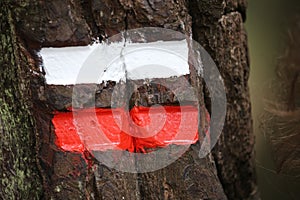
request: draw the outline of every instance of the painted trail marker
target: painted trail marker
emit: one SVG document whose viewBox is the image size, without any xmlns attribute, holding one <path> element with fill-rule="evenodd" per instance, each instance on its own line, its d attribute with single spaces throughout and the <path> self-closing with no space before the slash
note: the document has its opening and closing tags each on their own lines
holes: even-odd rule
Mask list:
<svg viewBox="0 0 300 200">
<path fill-rule="evenodd" d="M 165 109 L 166 119 L 162 129 L 157 130 L 155 134 L 146 129 L 141 130 L 135 126 L 144 127 L 152 123 L 149 116 L 150 107 L 134 107 L 130 112 L 130 116 L 126 115 L 126 112 L 121 109 L 106 109 L 96 108 L 96 114 L 98 122 L 96 123 L 92 117 L 93 109 L 86 109 L 79 111 L 74 111 L 76 116 L 76 112 L 80 113 L 79 118 L 75 119 L 72 112 L 60 112 L 56 113 L 52 121 L 55 127 L 56 141 L 57 146 L 66 151 L 83 152 L 87 146 L 93 151 L 104 151 L 109 149 L 122 150 L 127 150 L 131 152 L 143 152 L 150 148 L 163 147 L 170 144 L 175 144 L 179 145 L 192 144 L 196 143 L 198 139 L 198 110 L 192 106 L 164 106 L 163 109 Z M 157 117 L 157 115 L 161 115 L 160 109 L 152 107 L 152 116 Z M 102 137 L 99 138 L 99 128 L 102 130 L 108 140 Z M 85 141 L 80 140 L 79 134 L 82 134 Z M 116 119 L 123 126 L 122 128 L 116 123 Z M 131 124 L 129 116 L 135 124 L 136 125 Z M 189 120 L 182 123 L 182 119 L 189 119 Z M 133 137 L 132 135 L 140 135 L 140 137 Z M 149 137 L 144 137 L 148 135 L 152 135 Z M 99 127 L 95 126 L 98 123 Z M 130 133 L 125 132 L 130 131 Z"/>
<path fill-rule="evenodd" d="M 56 85 L 69 85 L 87 83 L 99 83 L 110 80 L 118 82 L 125 78 L 125 71 L 122 67 L 123 63 L 125 63 L 127 72 L 128 70 L 127 78 L 131 79 L 160 78 L 165 78 L 189 74 L 189 67 L 187 62 L 188 54 L 188 46 L 186 40 L 179 41 L 160 41 L 148 43 L 133 43 L 127 42 L 125 48 L 124 43 L 120 42 L 108 44 L 95 44 L 87 46 L 54 48 L 42 48 L 39 54 L 42 58 L 43 62 L 43 66 L 42 66 L 46 73 L 45 77 L 47 84 Z M 77 79 L 83 65 L 88 65 L 88 72 L 79 80 Z M 100 76 L 99 71 L 101 69 L 105 70 L 102 76 L 96 79 L 91 78 L 96 74 Z M 147 66 L 147 69 L 140 70 L 140 66 Z M 120 55 L 123 54 L 124 56 L 121 60 Z M 130 71 L 134 71 L 134 73 L 130 73 Z M 104 55 L 111 55 L 108 57 Z"/>
<path fill-rule="evenodd" d="M 170 144 L 184 145 L 197 143 L 198 137 L 198 108 L 191 106 L 161 106 L 159 107 L 134 107 L 129 113 L 120 108 L 113 109 L 93 108 L 86 108 L 69 112 L 56 112 L 52 121 L 55 127 L 56 141 L 56 145 L 63 150 L 68 151 L 82 152 L 87 149 L 91 151 L 122 150 L 126 150 L 130 152 L 145 152 L 149 149 L 160 147 L 164 147 Z M 106 44 L 94 44 L 89 46 L 54 48 L 43 48 L 40 52 L 43 62 L 43 68 L 46 73 L 46 82 L 50 85 L 66 85 L 64 86 L 79 84 L 99 84 L 103 81 L 113 81 L 117 82 L 128 79 L 135 80 L 141 80 L 145 79 L 178 77 L 184 75 L 189 74 L 188 55 L 188 47 L 186 39 L 176 41 L 160 41 L 148 43 L 133 43 L 127 42 L 125 46 L 122 42 Z M 159 120 L 165 114 L 163 123 Z M 86 67 L 82 72 L 82 66 Z M 151 118 L 148 116 L 151 112 Z M 98 76 L 99 72 L 103 73 Z M 103 55 L 110 55 L 106 57 Z"/>
<path fill-rule="evenodd" d="M 222 132 L 226 111 L 226 95 L 223 80 L 213 60 L 203 47 L 186 35 L 171 30 L 154 27 L 147 27 L 125 31 L 106 39 L 105 42 L 81 47 L 43 48 L 39 53 L 43 61 L 42 69 L 45 73 L 46 84 L 45 95 L 47 104 L 55 113 L 53 120 L 57 146 L 66 151 L 89 153 L 101 163 L 109 167 L 125 172 L 136 173 L 151 172 L 167 166 L 174 162 L 188 150 L 190 146 L 200 140 L 198 157 L 203 158 L 210 152 Z M 211 123 L 206 127 L 200 127 L 207 134 L 198 136 L 199 125 L 206 126 L 210 119 L 210 115 L 206 113 L 207 120 L 199 119 L 204 113 L 199 114 L 199 96 L 195 76 L 202 76 L 211 95 Z M 68 112 L 58 112 L 67 110 L 72 105 L 73 110 Z M 170 106 L 152 106 L 156 104 Z"/>
</svg>

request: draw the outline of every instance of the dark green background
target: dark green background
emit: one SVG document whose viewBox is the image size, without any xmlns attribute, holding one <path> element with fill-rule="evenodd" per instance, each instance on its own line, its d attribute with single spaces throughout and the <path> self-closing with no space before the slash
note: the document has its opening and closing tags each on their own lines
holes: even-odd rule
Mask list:
<svg viewBox="0 0 300 200">
<path fill-rule="evenodd" d="M 259 188 L 262 200 L 279 200 L 300 199 L 300 178 L 290 177 L 286 175 L 276 173 L 268 141 L 263 135 L 262 131 L 259 127 L 260 117 L 263 111 L 263 100 L 271 89 L 268 88 L 270 83 L 275 77 L 275 71 L 277 59 L 283 51 L 284 44 L 284 40 L 290 19 L 300 11 L 300 0 L 248 0 L 248 6 L 246 26 L 248 34 L 250 53 L 251 72 L 250 77 L 250 86 L 254 124 L 254 129 L 256 137 L 256 162 L 258 178 Z"/>
</svg>

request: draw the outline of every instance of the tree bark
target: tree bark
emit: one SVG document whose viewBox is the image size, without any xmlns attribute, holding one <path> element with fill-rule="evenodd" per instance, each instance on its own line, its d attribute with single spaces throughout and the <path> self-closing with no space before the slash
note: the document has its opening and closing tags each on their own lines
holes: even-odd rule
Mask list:
<svg viewBox="0 0 300 200">
<path fill-rule="evenodd" d="M 27 0 L 20 2 L 2 1 L 0 9 L 1 37 L 1 57 L 0 87 L 3 92 L 0 97 L 1 104 L 0 129 L 1 138 L 0 159 L 1 168 L 0 197 L 5 200 L 13 197 L 17 199 L 187 199 L 258 199 L 253 158 L 253 147 L 254 141 L 252 131 L 251 109 L 248 86 L 249 66 L 247 51 L 247 39 L 243 24 L 245 17 L 246 2 L 242 0 L 237 2 L 228 0 L 204 1 L 168 0 L 164 1 L 140 0 L 101 0 L 31 1 Z M 223 132 L 213 153 L 202 159 L 198 157 L 197 147 L 199 143 L 191 146 L 188 151 L 175 162 L 167 167 L 150 173 L 132 174 L 110 169 L 97 161 L 87 152 L 83 154 L 62 151 L 55 144 L 55 137 L 52 119 L 54 110 L 64 111 L 71 105 L 72 87 L 50 86 L 45 83 L 44 74 L 38 71 L 41 61 L 37 54 L 41 47 L 57 47 L 87 45 L 97 38 L 102 40 L 122 31 L 147 26 L 161 27 L 174 30 L 190 36 L 204 46 L 217 64 L 225 82 L 227 97 L 227 110 L 226 121 Z M 192 83 L 198 88 L 200 115 L 210 110 L 209 96 L 204 87 L 204 82 L 192 72 L 191 77 Z M 99 85 L 100 94 L 96 102 L 98 107 L 107 107 L 114 83 L 105 86 Z M 143 101 L 143 98 L 148 99 L 147 94 L 140 91 L 138 97 L 133 98 L 133 103 L 140 105 L 149 106 L 153 103 L 166 103 L 177 104 L 162 96 L 160 102 Z M 204 134 L 204 128 L 209 123 L 202 116 L 200 134 Z M 89 93 L 83 87 L 83 91 Z"/>
<path fill-rule="evenodd" d="M 0 6 L 1 45 L 0 49 L 1 53 L 0 64 L 1 68 L 0 73 L 0 88 L 1 92 L 0 99 L 0 137 L 1 141 L 0 152 L 0 167 L 1 171 L 0 176 L 1 181 L 0 194 L 0 199 L 24 199 L 37 198 L 41 195 L 42 189 L 40 184 L 41 180 L 38 170 L 35 143 L 35 128 L 31 110 L 32 102 L 29 83 L 30 77 L 28 73 L 33 64 L 33 60 L 27 53 L 22 43 L 16 34 L 12 11 L 10 5 L 1 1 Z"/>
<path fill-rule="evenodd" d="M 199 1 L 191 1 L 190 8 L 193 19 L 193 29 L 194 39 L 198 41 L 210 54 L 216 63 L 225 82 L 227 98 L 227 113 L 223 133 L 213 151 L 214 159 L 217 165 L 218 173 L 226 194 L 229 199 L 248 199 L 256 198 L 257 192 L 254 165 L 254 137 L 252 128 L 251 109 L 248 83 L 249 73 L 249 60 L 247 42 L 247 35 L 243 23 L 246 19 L 246 1 L 242 0 L 238 1 L 229 0 L 225 1 L 212 1 L 206 2 L 198 0 Z M 204 13 L 202 16 L 195 13 Z"/>
</svg>

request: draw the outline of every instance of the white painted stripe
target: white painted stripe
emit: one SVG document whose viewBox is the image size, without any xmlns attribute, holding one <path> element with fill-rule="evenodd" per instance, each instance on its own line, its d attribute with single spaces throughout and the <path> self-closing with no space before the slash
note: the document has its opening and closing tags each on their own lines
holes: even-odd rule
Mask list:
<svg viewBox="0 0 300 200">
<path fill-rule="evenodd" d="M 188 48 L 186 40 L 180 41 L 161 41 L 149 43 L 126 43 L 124 48 L 124 43 L 100 44 L 95 44 L 87 46 L 68 47 L 58 48 L 42 48 L 39 53 L 43 61 L 43 67 L 46 73 L 45 77 L 47 84 L 62 85 L 81 83 L 100 83 L 103 81 L 111 80 L 116 81 L 125 80 L 125 67 L 127 71 L 127 76 L 129 79 L 162 78 L 167 78 L 173 76 L 177 76 L 189 74 L 188 57 Z"/>
</svg>

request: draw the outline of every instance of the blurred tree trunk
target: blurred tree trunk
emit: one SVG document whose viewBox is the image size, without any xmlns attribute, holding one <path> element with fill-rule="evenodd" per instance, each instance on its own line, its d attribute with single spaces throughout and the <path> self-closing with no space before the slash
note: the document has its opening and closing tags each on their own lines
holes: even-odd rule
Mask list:
<svg viewBox="0 0 300 200">
<path fill-rule="evenodd" d="M 253 148 L 254 142 L 252 130 L 251 109 L 248 86 L 249 67 L 246 35 L 243 25 L 245 18 L 245 1 L 199 0 L 195 1 L 177 0 L 156 1 L 150 0 L 99 0 L 33 1 L 26 0 L 22 1 L 0 1 L 1 45 L 1 55 L 0 87 L 2 92 L 0 96 L 1 105 L 0 110 L 0 136 L 1 140 L 0 155 L 1 178 L 0 197 L 5 200 L 14 197 L 21 199 L 182 199 L 258 199 L 254 166 Z M 124 173 L 106 167 L 91 158 L 89 154 L 63 152 L 55 146 L 54 128 L 51 121 L 53 109 L 52 104 L 53 96 L 65 95 L 65 89 L 57 89 L 46 85 L 43 75 L 39 70 L 41 62 L 36 53 L 43 47 L 54 47 L 88 45 L 95 38 L 106 38 L 125 30 L 148 26 L 161 27 L 170 29 L 190 35 L 206 49 L 216 62 L 225 81 L 228 103 L 226 121 L 223 132 L 213 153 L 202 159 L 197 158 L 198 153 L 191 148 L 179 159 L 168 167 L 151 173 L 139 174 Z M 209 97 L 201 81 L 198 85 L 200 96 L 201 114 L 205 113 L 204 103 Z M 206 101 L 206 106 L 209 111 L 209 101 Z M 68 93 L 65 98 L 71 98 Z M 204 120 L 201 124 L 209 123 Z"/>
</svg>

